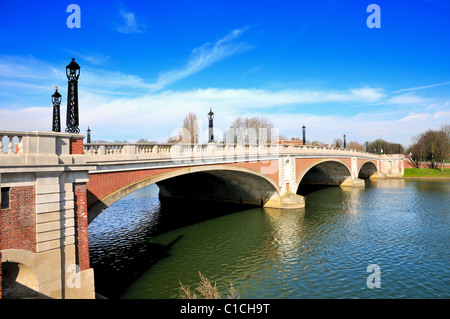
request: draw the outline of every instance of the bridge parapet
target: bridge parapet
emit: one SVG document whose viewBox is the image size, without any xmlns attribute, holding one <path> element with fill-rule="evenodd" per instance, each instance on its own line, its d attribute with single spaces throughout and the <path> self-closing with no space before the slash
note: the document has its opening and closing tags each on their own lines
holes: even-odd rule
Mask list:
<svg viewBox="0 0 450 319">
<path fill-rule="evenodd" d="M 375 160 L 379 159 L 381 155 L 347 149 L 338 149 L 326 147 L 294 145 L 266 144 L 253 145 L 249 144 L 226 144 L 220 143 L 216 144 L 212 143 L 206 144 L 184 144 L 180 143 L 170 144 L 144 143 L 92 143 L 84 145 L 85 162 L 96 162 L 122 160 L 167 159 L 187 161 L 197 161 L 202 162 L 206 158 L 221 157 L 225 159 L 231 159 L 235 157 L 253 159 L 264 157 L 285 156 L 289 155 L 310 156 L 331 156 L 335 157 L 340 156 L 349 157 L 354 156 L 368 158 Z"/>
<path fill-rule="evenodd" d="M 16 165 L 31 164 L 41 164 L 50 165 L 72 163 L 76 162 L 74 156 L 83 154 L 82 143 L 84 135 L 79 134 L 39 131 L 29 132 L 7 131 L 0 131 L 0 164 L 12 164 Z"/>
<path fill-rule="evenodd" d="M 369 160 L 377 160 L 379 171 L 392 176 L 402 176 L 404 167 L 404 155 L 380 155 L 349 149 L 341 149 L 319 146 L 271 144 L 235 144 L 213 143 L 204 144 L 162 143 L 96 143 L 82 144 L 84 135 L 67 133 L 37 131 L 32 132 L 0 131 L 0 165 L 24 165 L 37 164 L 54 165 L 61 164 L 65 165 L 72 164 L 99 164 L 103 163 L 154 160 L 169 160 L 175 163 L 192 164 L 238 161 L 268 160 L 286 156 L 311 157 L 350 157 Z"/>
</svg>

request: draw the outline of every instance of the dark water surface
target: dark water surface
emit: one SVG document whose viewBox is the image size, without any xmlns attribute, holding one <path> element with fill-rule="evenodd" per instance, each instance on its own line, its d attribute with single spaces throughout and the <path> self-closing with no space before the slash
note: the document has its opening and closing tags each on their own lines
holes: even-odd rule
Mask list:
<svg viewBox="0 0 450 319">
<path fill-rule="evenodd" d="M 111 298 L 180 298 L 179 283 L 195 286 L 199 281 L 199 271 L 211 280 L 225 293 L 231 281 L 243 298 L 450 298 L 449 244 L 450 240 L 450 181 L 393 180 L 366 181 L 366 189 L 332 187 L 317 190 L 307 195 L 305 209 L 287 210 L 255 208 L 236 211 L 235 207 L 200 207 L 192 203 L 183 203 L 178 207 L 159 202 L 157 185 L 152 185 L 135 192 L 117 202 L 100 215 L 89 225 L 91 264 L 95 272 L 97 292 Z M 367 284 L 368 277 L 375 275 L 366 268 L 374 263 L 379 267 L 380 288 L 370 289 Z"/>
</svg>

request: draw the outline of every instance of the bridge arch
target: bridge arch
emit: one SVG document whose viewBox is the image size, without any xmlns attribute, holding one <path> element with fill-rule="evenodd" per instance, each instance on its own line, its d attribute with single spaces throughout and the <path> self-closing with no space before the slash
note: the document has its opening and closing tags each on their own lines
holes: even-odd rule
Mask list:
<svg viewBox="0 0 450 319">
<path fill-rule="evenodd" d="M 376 165 L 371 161 L 367 160 L 369 161 L 364 162 L 361 166 L 358 173 L 358 178 L 362 178 L 365 179 L 369 178 L 374 174 L 378 173 L 378 169 Z"/>
<path fill-rule="evenodd" d="M 296 179 L 297 190 L 296 188 L 295 191 L 297 193 L 301 185 L 306 185 L 310 184 L 315 185 L 327 185 L 338 186 L 342 184 L 347 178 L 351 177 L 351 170 L 348 165 L 344 162 L 338 159 L 321 159 L 312 163 L 300 172 Z"/>
<path fill-rule="evenodd" d="M 117 201 L 129 194 L 137 190 L 152 184 L 157 184 L 160 189 L 160 195 L 164 197 L 173 197 L 183 199 L 206 199 L 225 202 L 234 202 L 262 206 L 270 200 L 278 199 L 280 190 L 278 185 L 275 180 L 254 170 L 242 167 L 226 165 L 208 165 L 204 166 L 184 167 L 146 178 L 123 187 L 98 201 L 89 208 L 88 213 L 88 221 L 89 223 L 103 211 Z"/>
<path fill-rule="evenodd" d="M 5 299 L 12 298 L 40 298 L 38 277 L 34 270 L 36 267 L 35 253 L 21 249 L 7 249 L 2 251 L 2 260 L 1 267 L 2 281 L 1 281 L 3 297 Z"/>
</svg>

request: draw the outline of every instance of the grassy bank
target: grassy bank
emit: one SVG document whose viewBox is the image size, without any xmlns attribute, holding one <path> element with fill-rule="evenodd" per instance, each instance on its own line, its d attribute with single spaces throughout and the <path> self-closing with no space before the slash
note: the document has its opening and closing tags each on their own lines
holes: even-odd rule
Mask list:
<svg viewBox="0 0 450 319">
<path fill-rule="evenodd" d="M 417 168 L 405 168 L 403 177 L 405 178 L 409 178 L 440 179 L 450 179 L 450 168 L 444 168 L 444 170 L 442 173 L 440 169 L 436 169 L 424 168 L 423 169 Z"/>
</svg>

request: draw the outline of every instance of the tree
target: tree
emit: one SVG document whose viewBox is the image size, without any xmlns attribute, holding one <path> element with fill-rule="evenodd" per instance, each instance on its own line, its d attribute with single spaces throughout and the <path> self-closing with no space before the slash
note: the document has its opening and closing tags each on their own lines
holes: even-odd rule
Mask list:
<svg viewBox="0 0 450 319">
<path fill-rule="evenodd" d="M 365 151 L 365 147 L 361 144 L 357 142 L 353 141 L 351 141 L 347 144 L 347 148 L 350 149 L 356 150 L 359 151 Z"/>
<path fill-rule="evenodd" d="M 441 163 L 441 171 L 445 170 L 444 169 L 444 165 L 446 161 L 449 157 L 450 147 L 450 139 L 446 133 L 444 131 L 440 130 L 435 133 L 436 140 L 435 143 L 434 156 L 437 162 Z"/>
<path fill-rule="evenodd" d="M 238 117 L 235 121 L 231 123 L 230 129 L 227 130 L 225 139 L 228 143 L 231 142 L 242 144 L 261 144 L 265 143 L 269 144 L 272 142 L 272 138 L 277 138 L 276 136 L 272 136 L 272 130 L 274 127 L 273 123 L 268 119 L 259 117 L 245 118 Z"/>
<path fill-rule="evenodd" d="M 405 153 L 404 147 L 401 145 L 402 144 L 389 142 L 382 139 L 378 139 L 376 140 L 368 143 L 368 150 L 370 153 L 383 154 L 401 154 Z"/>
<path fill-rule="evenodd" d="M 138 143 L 157 143 L 157 141 L 153 140 L 149 140 L 146 138 L 141 138 L 135 142 Z"/>
<path fill-rule="evenodd" d="M 192 144 L 196 143 L 199 135 L 199 130 L 197 118 L 196 114 L 192 112 L 189 112 L 185 117 L 183 121 L 183 124 L 181 132 L 179 133 L 180 139 L 183 143 L 188 143 Z"/>
<path fill-rule="evenodd" d="M 443 172 L 443 167 L 445 162 L 448 157 L 449 149 L 449 144 L 447 135 L 444 131 L 440 130 L 441 131 L 427 130 L 422 136 L 423 142 L 426 148 L 426 159 L 431 162 L 431 167 L 435 168 L 437 162 L 441 163 L 441 169 Z"/>
<path fill-rule="evenodd" d="M 412 155 L 412 156 L 418 167 L 420 161 L 420 168 L 424 167 L 423 166 L 423 161 L 431 161 L 431 167 L 434 168 L 437 162 L 441 164 L 441 172 L 443 169 L 445 162 L 449 157 L 450 147 L 450 138 L 446 126 L 442 126 L 440 131 L 431 130 L 431 129 L 412 138 L 413 144 L 409 149 L 409 151 Z"/>
<path fill-rule="evenodd" d="M 423 166 L 423 161 L 425 160 L 426 154 L 426 146 L 424 142 L 423 136 L 424 134 L 423 133 L 417 135 L 412 138 L 413 145 L 410 148 L 410 154 L 411 152 L 413 158 L 417 168 L 418 167 L 420 162 L 420 167 L 422 170 Z"/>
<path fill-rule="evenodd" d="M 336 149 L 337 148 L 341 148 L 343 145 L 343 141 L 340 139 L 335 139 L 333 143 L 334 143 Z"/>
</svg>

